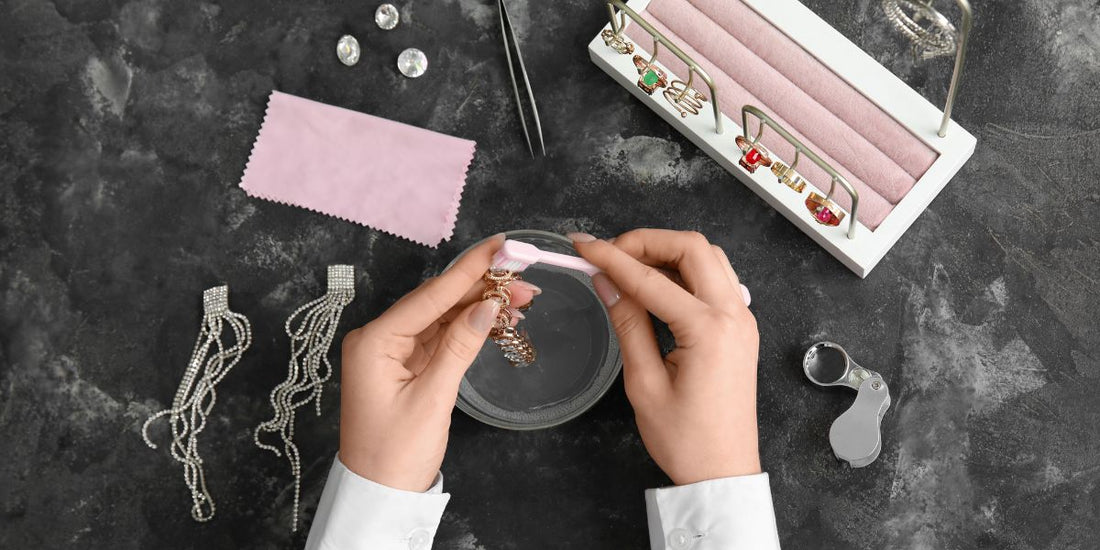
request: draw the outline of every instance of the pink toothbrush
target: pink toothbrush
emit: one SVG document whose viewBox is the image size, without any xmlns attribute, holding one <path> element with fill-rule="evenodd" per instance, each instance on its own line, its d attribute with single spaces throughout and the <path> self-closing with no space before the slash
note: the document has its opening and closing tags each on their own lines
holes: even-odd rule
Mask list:
<svg viewBox="0 0 1100 550">
<path fill-rule="evenodd" d="M 502 248 L 494 255 L 492 267 L 514 272 L 521 272 L 537 262 L 560 267 L 580 271 L 592 276 L 600 272 L 598 268 L 580 257 L 544 251 L 531 244 L 512 240 L 506 240 Z"/>
<path fill-rule="evenodd" d="M 580 271 L 592 276 L 600 272 L 599 268 L 579 257 L 544 251 L 531 244 L 512 240 L 506 240 L 503 246 L 493 257 L 492 268 L 516 272 L 521 272 L 536 263 L 542 263 L 559 267 Z M 751 296 L 747 287 L 742 284 L 741 289 L 745 304 L 749 305 L 751 301 Z"/>
</svg>

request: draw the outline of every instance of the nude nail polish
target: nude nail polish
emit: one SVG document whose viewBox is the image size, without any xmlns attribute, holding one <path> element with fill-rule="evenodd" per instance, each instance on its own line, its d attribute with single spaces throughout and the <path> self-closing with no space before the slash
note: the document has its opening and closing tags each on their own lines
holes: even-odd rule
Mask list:
<svg viewBox="0 0 1100 550">
<path fill-rule="evenodd" d="M 521 287 L 526 288 L 532 292 L 536 296 L 542 294 L 542 289 L 539 287 L 529 282 L 521 280 L 511 282 L 511 286 L 516 287 Z"/>
<path fill-rule="evenodd" d="M 592 277 L 593 285 L 599 298 L 607 308 L 611 308 L 621 300 L 621 291 L 609 277 L 603 273 L 598 273 Z"/>
<path fill-rule="evenodd" d="M 499 311 L 501 304 L 494 299 L 489 299 L 481 301 L 470 314 L 468 318 L 469 325 L 475 330 L 483 332 L 487 332 L 493 325 Z"/>
<path fill-rule="evenodd" d="M 566 237 L 575 242 L 582 243 L 586 243 L 591 242 L 596 240 L 597 238 L 587 233 L 579 232 L 573 232 L 566 235 Z"/>
</svg>

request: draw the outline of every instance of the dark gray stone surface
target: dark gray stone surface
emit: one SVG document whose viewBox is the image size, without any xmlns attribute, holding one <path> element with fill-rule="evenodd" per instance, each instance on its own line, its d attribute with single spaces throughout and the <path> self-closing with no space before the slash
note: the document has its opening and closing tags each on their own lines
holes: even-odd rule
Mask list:
<svg viewBox="0 0 1100 550">
<path fill-rule="evenodd" d="M 293 548 L 305 538 L 288 530 L 290 476 L 283 461 L 252 446 L 251 429 L 269 414 L 267 393 L 283 376 L 288 347 L 280 325 L 292 308 L 323 291 L 324 265 L 345 261 L 359 266 L 358 298 L 345 314 L 343 328 L 363 324 L 477 238 L 506 229 L 584 230 L 606 237 L 639 225 L 696 229 L 724 247 L 753 293 L 762 335 L 759 394 L 763 462 L 770 473 L 781 537 L 786 548 L 1100 548 L 1100 315 L 1100 194 L 1093 183 L 1100 146 L 1100 7 L 1092 0 L 979 2 L 972 56 L 955 118 L 979 138 L 976 154 L 867 280 L 859 280 L 591 64 L 585 46 L 603 23 L 603 5 L 593 0 L 511 4 L 541 108 L 550 157 L 531 161 L 523 147 L 499 40 L 495 6 L 487 0 L 401 1 L 403 24 L 384 34 L 371 23 L 375 3 L 4 0 L 0 6 L 0 548 Z M 668 482 L 645 454 L 620 383 L 592 411 L 564 427 L 533 433 L 505 433 L 456 413 L 445 473 L 453 496 L 436 541 L 445 549 L 646 548 L 643 489 Z M 454 240 L 434 251 L 303 210 L 250 199 L 236 186 L 272 88 L 478 141 Z M 231 285 L 230 304 L 253 320 L 256 345 L 224 383 L 203 445 L 219 515 L 210 524 L 195 524 L 175 462 L 145 447 L 138 433 L 145 416 L 169 403 L 198 328 L 201 290 L 222 282 Z M 852 395 L 819 390 L 804 379 L 797 363 L 805 346 L 819 338 L 841 342 L 864 365 L 884 373 L 894 392 L 881 459 L 866 470 L 848 470 L 830 456 L 825 431 Z M 812 0 L 813 8 L 936 103 L 944 96 L 948 63 L 915 64 L 878 16 L 878 2 Z M 332 382 L 322 416 L 301 415 L 298 432 L 304 460 L 304 517 L 308 524 L 337 444 L 337 390 Z M 397 52 L 411 45 L 427 51 L 432 67 L 420 80 L 405 80 L 393 69 Z M 334 41 L 347 31 L 358 35 L 365 52 L 357 68 L 337 64 Z"/>
</svg>

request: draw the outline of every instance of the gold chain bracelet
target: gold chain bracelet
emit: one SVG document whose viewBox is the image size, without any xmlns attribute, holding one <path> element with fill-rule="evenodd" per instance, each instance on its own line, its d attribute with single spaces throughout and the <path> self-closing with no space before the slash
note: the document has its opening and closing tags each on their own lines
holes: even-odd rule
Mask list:
<svg viewBox="0 0 1100 550">
<path fill-rule="evenodd" d="M 511 325 L 513 317 L 509 309 L 511 302 L 511 292 L 507 287 L 512 282 L 520 279 L 519 274 L 510 271 L 497 269 L 491 269 L 482 277 L 486 283 L 486 288 L 481 299 L 493 299 L 499 302 L 501 306 L 494 326 L 488 336 L 499 347 L 513 367 L 519 368 L 528 366 L 535 361 L 537 354 L 526 331 L 519 330 Z"/>
</svg>

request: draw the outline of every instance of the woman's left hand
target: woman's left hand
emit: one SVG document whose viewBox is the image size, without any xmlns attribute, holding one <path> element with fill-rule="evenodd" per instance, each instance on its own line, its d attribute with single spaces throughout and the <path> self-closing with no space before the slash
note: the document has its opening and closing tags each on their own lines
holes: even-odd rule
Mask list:
<svg viewBox="0 0 1100 550">
<path fill-rule="evenodd" d="M 448 270 L 412 291 L 372 322 L 348 334 L 343 340 L 340 443 L 339 459 L 349 470 L 371 481 L 397 489 L 421 492 L 431 487 L 444 459 L 451 417 L 460 382 L 486 340 L 500 307 L 495 300 L 481 300 L 484 285 L 481 278 L 490 266 L 493 254 L 504 244 L 503 235 L 495 235 L 468 252 Z M 510 284 L 512 307 L 522 307 L 541 291 L 533 285 L 519 280 Z"/>
</svg>

